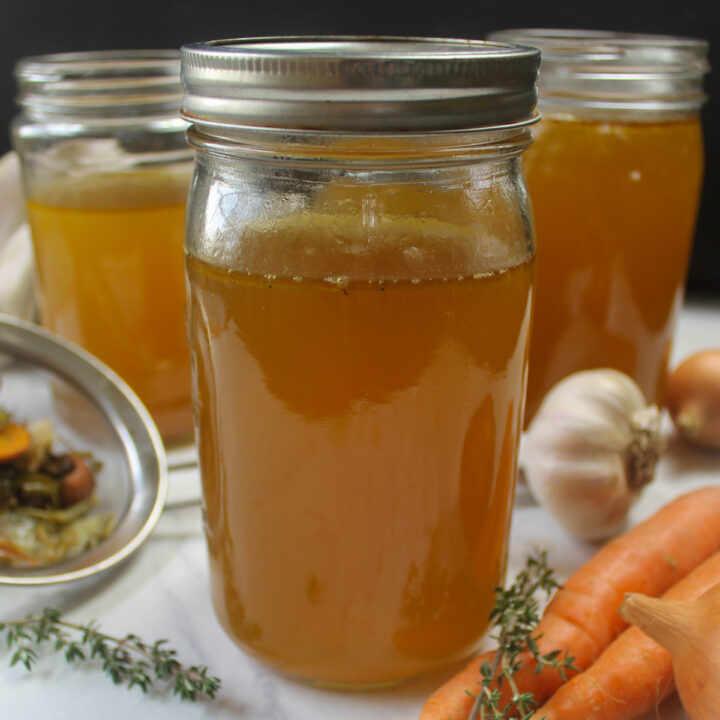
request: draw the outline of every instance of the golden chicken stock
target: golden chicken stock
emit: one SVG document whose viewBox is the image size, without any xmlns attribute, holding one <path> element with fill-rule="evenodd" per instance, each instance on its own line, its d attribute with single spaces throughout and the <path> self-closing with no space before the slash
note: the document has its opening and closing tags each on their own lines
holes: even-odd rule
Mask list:
<svg viewBox="0 0 720 720">
<path fill-rule="evenodd" d="M 612 366 L 634 378 L 650 401 L 662 403 L 675 319 L 680 308 L 694 231 L 702 174 L 702 135 L 698 118 L 658 123 L 584 120 L 548 115 L 535 130 L 536 140 L 525 156 L 526 173 L 534 211 L 537 243 L 537 292 L 531 337 L 526 422 L 530 422 L 547 391 L 563 377 L 577 370 Z"/>
<path fill-rule="evenodd" d="M 82 183 L 63 183 L 62 187 L 48 189 L 27 204 L 38 272 L 42 322 L 48 328 L 78 344 L 102 360 L 126 380 L 148 408 L 165 440 L 188 438 L 192 433 L 189 355 L 185 338 L 184 309 L 185 297 L 183 255 L 187 180 L 170 179 L 162 173 L 136 173 L 97 176 Z"/>
<path fill-rule="evenodd" d="M 284 672 L 329 685 L 370 685 L 401 680 L 464 657 L 476 647 L 493 604 L 493 589 L 503 578 L 515 471 L 515 452 L 522 419 L 522 393 L 534 266 L 531 254 L 513 266 L 473 275 L 471 266 L 480 241 L 447 222 L 383 219 L 366 235 L 356 219 L 307 214 L 244 232 L 245 257 L 262 247 L 263 266 L 304 267 L 303 276 L 216 269 L 192 256 L 188 260 L 190 331 L 199 419 L 198 433 L 214 604 L 224 627 L 240 645 Z M 466 256 L 468 275 L 439 277 L 431 269 Z M 325 278 L 322 269 L 340 259 L 348 275 Z M 423 252 L 428 258 L 425 273 L 416 274 Z"/>
</svg>

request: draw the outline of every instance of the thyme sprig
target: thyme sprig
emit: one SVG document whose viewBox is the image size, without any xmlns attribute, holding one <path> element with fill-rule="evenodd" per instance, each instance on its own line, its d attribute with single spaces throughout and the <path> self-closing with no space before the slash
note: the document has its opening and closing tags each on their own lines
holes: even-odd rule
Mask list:
<svg viewBox="0 0 720 720">
<path fill-rule="evenodd" d="M 508 589 L 496 588 L 495 605 L 490 616 L 495 631 L 491 636 L 499 644 L 492 663 L 484 662 L 480 668 L 480 690 L 476 697 L 468 720 L 504 720 L 510 718 L 529 719 L 537 707 L 532 693 L 519 691 L 515 678 L 522 666 L 522 655 L 527 652 L 537 663 L 535 672 L 539 674 L 545 667 L 554 668 L 565 681 L 565 670 L 574 669 L 573 660 L 567 653 L 562 658 L 560 649 L 541 655 L 537 644 L 538 636 L 531 635 L 540 620 L 538 595 L 544 594 L 548 598 L 559 585 L 547 563 L 547 552 L 536 551 L 528 557 L 525 568 L 518 574 L 512 586 Z M 510 700 L 501 708 L 503 683 L 510 687 Z"/>
<path fill-rule="evenodd" d="M 172 686 L 173 694 L 184 700 L 194 701 L 200 697 L 214 698 L 221 685 L 220 678 L 209 675 L 206 666 L 194 665 L 186 669 L 178 660 L 176 651 L 167 647 L 167 640 L 159 640 L 149 645 L 132 633 L 118 639 L 102 632 L 94 621 L 84 625 L 65 621 L 58 610 L 50 608 L 40 614 L 28 615 L 18 621 L 0 622 L 0 632 L 5 631 L 7 649 L 12 652 L 10 665 L 23 665 L 29 672 L 38 661 L 38 647 L 46 643 L 56 652 L 63 652 L 67 664 L 74 665 L 86 661 L 97 660 L 105 673 L 116 684 L 123 684 L 130 688 L 137 687 L 145 694 L 156 680 Z"/>
</svg>

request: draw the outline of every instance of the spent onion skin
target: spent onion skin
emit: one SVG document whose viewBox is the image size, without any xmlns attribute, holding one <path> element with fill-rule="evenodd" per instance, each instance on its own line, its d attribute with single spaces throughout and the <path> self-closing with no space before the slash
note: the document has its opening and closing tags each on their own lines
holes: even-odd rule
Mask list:
<svg viewBox="0 0 720 720">
<path fill-rule="evenodd" d="M 678 365 L 669 376 L 666 394 L 666 402 L 667 408 L 678 431 L 683 438 L 700 447 L 720 450 L 720 349 L 708 349 L 689 356 Z"/>
<path fill-rule="evenodd" d="M 623 528 L 629 509 L 639 490 L 653 478 L 655 466 L 662 451 L 660 432 L 660 412 L 656 406 L 648 405 L 641 390 L 630 377 L 614 369 L 602 368 L 573 373 L 554 386 L 546 396 L 522 441 L 520 460 L 524 476 L 536 500 L 571 534 L 584 540 L 601 541 L 618 534 Z"/>
<path fill-rule="evenodd" d="M 674 678 L 679 697 L 690 720 L 716 720 L 720 715 L 720 585 L 716 585 L 697 600 L 684 602 L 653 598 L 640 594 L 629 594 L 618 611 L 625 620 L 636 625 L 671 654 Z"/>
</svg>

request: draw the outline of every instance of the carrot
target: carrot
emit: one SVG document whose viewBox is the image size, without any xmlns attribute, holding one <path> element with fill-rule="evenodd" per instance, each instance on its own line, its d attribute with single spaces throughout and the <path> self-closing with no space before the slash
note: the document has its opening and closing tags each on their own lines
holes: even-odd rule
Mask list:
<svg viewBox="0 0 720 720">
<path fill-rule="evenodd" d="M 671 654 L 634 625 L 620 635 L 585 672 L 578 674 L 556 692 L 550 700 L 533 715 L 536 720 L 544 716 L 548 720 L 633 720 L 651 712 L 674 690 Z M 663 597 L 669 600 L 682 601 L 694 600 L 720 582 L 720 553 L 716 553 L 668 591 Z"/>
<path fill-rule="evenodd" d="M 9 423 L 0 430 L 0 463 L 9 462 L 18 458 L 30 448 L 30 434 L 25 426 L 14 423 Z"/>
<path fill-rule="evenodd" d="M 0 463 L 5 463 L 16 459 L 25 453 L 29 448 L 31 441 L 31 437 L 29 432 L 24 425 L 9 423 L 0 429 Z"/>
<path fill-rule="evenodd" d="M 28 555 L 23 552 L 13 543 L 0 536 L 0 566 L 5 561 L 9 562 L 18 561 L 27 565 L 37 565 L 39 561 L 35 557 Z"/>
<path fill-rule="evenodd" d="M 602 547 L 593 558 L 575 572 L 555 594 L 539 623 L 535 637 L 541 655 L 558 649 L 574 657 L 574 664 L 582 670 L 587 669 L 627 625 L 616 612 L 626 592 L 638 592 L 657 597 L 720 549 L 720 487 L 708 487 L 685 494 L 671 502 L 651 517 Z M 462 720 L 468 717 L 479 687 L 479 668 L 485 660 L 491 664 L 495 653 L 491 652 L 474 659 L 461 672 L 440 688 L 427 700 L 419 720 Z M 519 657 L 523 664 L 515 679 L 519 692 L 532 692 L 536 702 L 542 705 L 563 683 L 556 669 L 546 668 L 536 674 L 536 663 L 528 652 Z M 508 687 L 504 683 L 504 702 L 508 701 Z"/>
</svg>

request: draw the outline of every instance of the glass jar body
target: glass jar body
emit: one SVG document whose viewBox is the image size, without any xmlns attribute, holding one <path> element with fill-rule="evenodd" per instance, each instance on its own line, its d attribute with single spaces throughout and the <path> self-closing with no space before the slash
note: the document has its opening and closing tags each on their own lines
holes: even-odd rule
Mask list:
<svg viewBox="0 0 720 720">
<path fill-rule="evenodd" d="M 283 672 L 314 683 L 342 687 L 369 687 L 398 682 L 460 659 L 473 651 L 486 627 L 495 587 L 503 579 L 522 413 L 534 264 L 533 237 L 519 155 L 529 138 L 527 133 L 381 137 L 328 135 L 213 141 L 192 131 L 198 153 L 188 216 L 187 258 L 189 331 L 213 602 L 226 632 L 243 648 Z"/>
<path fill-rule="evenodd" d="M 189 355 L 186 344 L 183 314 L 184 298 L 183 243 L 187 190 L 192 169 L 191 152 L 185 141 L 186 123 L 171 111 L 127 117 L 88 117 L 73 111 L 57 115 L 27 112 L 17 118 L 13 126 L 13 143 L 21 158 L 25 193 L 36 261 L 41 321 L 45 326 L 92 352 L 128 382 L 151 412 L 165 441 L 183 441 L 192 437 Z"/>
<path fill-rule="evenodd" d="M 574 108 L 543 106 L 543 119 L 537 127 L 535 141 L 526 158 L 526 172 L 534 210 L 538 245 L 537 290 L 532 333 L 526 416 L 527 425 L 551 387 L 569 373 L 596 367 L 614 367 L 634 378 L 650 402 L 663 402 L 674 324 L 682 302 L 701 189 L 703 162 L 702 131 L 697 113 L 671 113 Z"/>
</svg>

